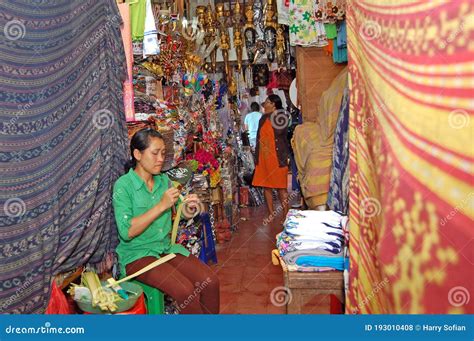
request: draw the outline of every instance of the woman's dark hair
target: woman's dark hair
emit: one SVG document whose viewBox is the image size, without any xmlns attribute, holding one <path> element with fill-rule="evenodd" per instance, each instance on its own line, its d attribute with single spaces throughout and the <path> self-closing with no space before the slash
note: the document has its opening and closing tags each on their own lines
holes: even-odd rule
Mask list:
<svg viewBox="0 0 474 341">
<path fill-rule="evenodd" d="M 137 164 L 137 161 L 134 156 L 134 150 L 136 149 L 140 151 L 143 151 L 149 147 L 151 138 L 158 138 L 163 140 L 163 136 L 157 131 L 151 128 L 145 128 L 136 132 L 133 136 L 131 140 L 130 145 L 131 160 L 127 161 L 125 167 L 125 171 L 128 172 L 131 168 L 135 168 Z"/>
<path fill-rule="evenodd" d="M 283 109 L 283 105 L 281 99 L 278 95 L 274 94 L 270 94 L 267 99 L 275 105 L 276 110 L 280 110 Z"/>
<path fill-rule="evenodd" d="M 254 112 L 258 112 L 260 109 L 260 105 L 256 102 L 252 102 L 250 108 L 251 106 L 251 110 Z"/>
</svg>

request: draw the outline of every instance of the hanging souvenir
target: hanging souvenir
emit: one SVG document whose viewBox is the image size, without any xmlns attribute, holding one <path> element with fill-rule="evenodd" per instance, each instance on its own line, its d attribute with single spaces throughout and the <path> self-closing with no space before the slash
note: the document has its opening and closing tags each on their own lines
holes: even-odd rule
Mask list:
<svg viewBox="0 0 474 341">
<path fill-rule="evenodd" d="M 253 14 L 253 21 L 255 25 L 255 29 L 257 34 L 257 39 L 262 40 L 260 39 L 264 39 L 264 27 L 263 12 L 263 8 L 262 3 L 258 1 L 254 3 L 253 9 L 254 13 Z"/>
<path fill-rule="evenodd" d="M 276 51 L 277 61 L 279 66 L 282 67 L 286 64 L 285 59 L 285 55 L 286 45 L 283 28 L 280 25 L 277 30 L 276 43 Z"/>
<path fill-rule="evenodd" d="M 157 34 L 156 26 L 155 21 L 152 10 L 150 0 L 146 0 L 146 9 L 145 24 L 143 44 L 143 56 L 144 58 L 150 55 L 155 55 L 159 54 L 160 50 Z"/>
<path fill-rule="evenodd" d="M 220 31 L 220 42 L 219 46 L 221 50 L 224 61 L 225 73 L 228 77 L 230 73 L 229 62 L 229 54 L 228 52 L 230 48 L 230 41 L 229 34 L 227 28 L 226 21 L 227 23 L 227 18 L 226 13 L 224 8 L 224 4 L 216 4 L 216 18 L 219 23 Z"/>
<path fill-rule="evenodd" d="M 253 66 L 253 75 L 254 85 L 257 86 L 267 86 L 267 85 L 269 81 L 269 70 L 267 65 L 265 64 L 258 64 Z"/>
<path fill-rule="evenodd" d="M 256 53 L 254 57 L 253 64 L 255 64 L 259 62 L 259 59 L 265 55 L 266 49 L 266 44 L 264 40 L 258 40 L 256 43 L 255 47 L 256 49 Z M 261 60 L 260 62 L 262 62 Z"/>
<path fill-rule="evenodd" d="M 277 25 L 275 19 L 275 14 L 276 14 L 274 5 L 273 0 L 267 0 L 265 11 L 265 19 L 264 38 L 266 45 L 266 50 L 267 58 L 269 62 L 273 62 L 275 58 L 276 36 L 277 32 L 276 31 L 276 27 Z"/>
<path fill-rule="evenodd" d="M 276 36 L 276 31 L 274 27 L 266 27 L 265 30 L 265 34 L 266 52 L 267 58 L 270 63 L 272 63 L 275 59 Z"/>
<path fill-rule="evenodd" d="M 237 58 L 238 67 L 238 71 L 241 72 L 242 68 L 243 48 L 243 43 L 241 29 L 241 22 L 242 16 L 240 4 L 237 0 L 233 10 L 233 14 L 232 19 L 233 17 L 234 30 L 233 28 L 234 36 L 234 47 L 236 52 Z"/>
<path fill-rule="evenodd" d="M 217 43 L 211 50 L 210 44 L 218 39 L 217 36 L 217 24 L 216 19 L 214 13 L 210 4 L 209 4 L 206 10 L 206 28 L 207 38 L 206 42 L 208 49 L 210 49 L 209 53 L 210 55 L 212 70 L 214 73 L 216 70 L 217 48 Z"/>
<path fill-rule="evenodd" d="M 234 32 L 234 46 L 236 51 L 238 66 L 238 71 L 240 72 L 242 69 L 243 49 L 243 43 L 240 29 L 235 29 Z"/>
<path fill-rule="evenodd" d="M 224 60 L 225 74 L 228 75 L 230 74 L 229 69 L 230 71 L 229 64 L 229 56 L 228 51 L 230 48 L 230 44 L 229 37 L 227 33 L 227 29 L 224 29 L 226 30 L 221 32 L 220 40 L 220 44 L 219 46 L 221 50 L 222 54 Z"/>
<path fill-rule="evenodd" d="M 245 9 L 246 23 L 244 27 L 244 34 L 247 53 L 250 62 L 253 62 L 255 55 L 255 46 L 257 38 L 257 33 L 254 26 L 253 22 L 254 18 L 253 3 L 251 2 L 246 5 Z"/>
<path fill-rule="evenodd" d="M 186 96 L 190 96 L 195 93 L 199 93 L 203 87 L 208 81 L 207 74 L 200 72 L 195 72 L 197 73 L 190 74 L 188 73 L 183 75 L 183 85 L 185 90 L 185 94 Z"/>
</svg>

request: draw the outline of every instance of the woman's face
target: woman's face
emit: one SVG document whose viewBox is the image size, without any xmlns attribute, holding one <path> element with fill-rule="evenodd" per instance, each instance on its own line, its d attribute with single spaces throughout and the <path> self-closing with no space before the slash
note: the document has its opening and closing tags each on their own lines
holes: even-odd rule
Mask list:
<svg viewBox="0 0 474 341">
<path fill-rule="evenodd" d="M 165 145 L 163 140 L 155 137 L 150 139 L 148 148 L 142 151 L 135 149 L 134 151 L 134 155 L 137 162 L 143 169 L 149 173 L 154 174 L 160 174 L 165 158 Z"/>
<path fill-rule="evenodd" d="M 267 98 L 265 102 L 263 104 L 264 113 L 266 114 L 270 114 L 276 110 L 275 104 L 272 102 Z"/>
</svg>

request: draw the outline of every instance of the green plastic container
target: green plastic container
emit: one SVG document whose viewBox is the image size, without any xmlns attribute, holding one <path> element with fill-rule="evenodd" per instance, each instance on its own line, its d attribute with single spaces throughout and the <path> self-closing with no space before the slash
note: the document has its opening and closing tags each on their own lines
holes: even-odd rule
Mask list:
<svg viewBox="0 0 474 341">
<path fill-rule="evenodd" d="M 130 309 L 134 306 L 138 299 L 143 293 L 143 290 L 141 286 L 134 283 L 128 282 L 124 282 L 119 285 L 125 290 L 126 290 L 129 297 L 127 300 L 121 300 L 114 303 L 117 305 L 117 310 L 113 312 L 101 310 L 98 306 L 96 307 L 92 307 L 92 301 L 87 301 L 77 300 L 76 302 L 82 311 L 94 314 L 105 314 L 118 313 L 126 311 Z M 104 286 L 108 284 L 104 282 L 102 283 Z"/>
</svg>

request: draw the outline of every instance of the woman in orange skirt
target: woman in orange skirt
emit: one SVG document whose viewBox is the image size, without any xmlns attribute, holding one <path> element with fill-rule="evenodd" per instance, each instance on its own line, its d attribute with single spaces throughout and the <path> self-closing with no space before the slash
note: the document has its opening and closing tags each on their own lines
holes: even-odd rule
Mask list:
<svg viewBox="0 0 474 341">
<path fill-rule="evenodd" d="M 287 130 L 289 119 L 282 107 L 282 102 L 279 96 L 272 94 L 266 100 L 263 104 L 264 114 L 260 120 L 257 135 L 257 141 L 255 153 L 256 161 L 256 166 L 252 186 L 264 187 L 264 195 L 269 212 L 269 218 L 272 219 L 276 213 L 273 206 L 272 190 L 277 188 L 283 211 L 283 217 L 286 217 L 288 210 L 288 194 L 287 190 L 289 146 L 287 139 Z"/>
</svg>

